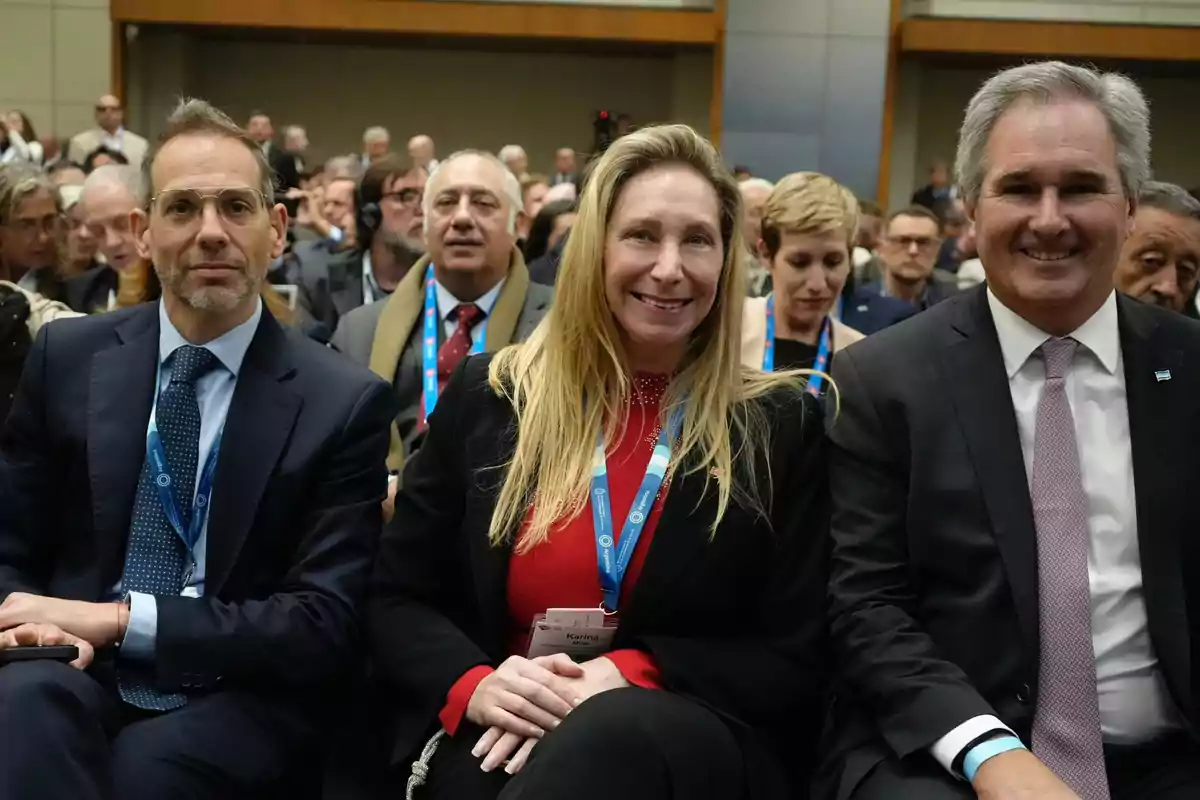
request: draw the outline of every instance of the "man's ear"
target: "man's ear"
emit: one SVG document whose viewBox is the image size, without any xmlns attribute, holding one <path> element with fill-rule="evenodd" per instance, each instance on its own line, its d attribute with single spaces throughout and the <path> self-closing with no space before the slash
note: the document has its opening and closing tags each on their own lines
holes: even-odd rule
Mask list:
<svg viewBox="0 0 1200 800">
<path fill-rule="evenodd" d="M 138 208 L 131 212 L 130 219 L 131 229 L 134 235 L 136 249 L 140 258 L 147 263 L 152 263 L 151 251 L 152 237 L 149 227 L 149 217 L 145 210 Z"/>
<path fill-rule="evenodd" d="M 278 259 L 286 249 L 287 243 L 288 213 L 284 204 L 276 204 L 270 211 L 270 223 L 274 236 L 271 248 L 271 260 Z"/>
</svg>

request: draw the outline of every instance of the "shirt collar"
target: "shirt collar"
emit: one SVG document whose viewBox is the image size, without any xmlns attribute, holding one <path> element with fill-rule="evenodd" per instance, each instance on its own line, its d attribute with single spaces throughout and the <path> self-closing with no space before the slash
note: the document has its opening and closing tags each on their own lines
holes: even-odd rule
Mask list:
<svg viewBox="0 0 1200 800">
<path fill-rule="evenodd" d="M 1007 373 L 1010 379 L 1017 373 L 1035 351 L 1052 336 L 1036 327 L 1003 304 L 989 288 L 987 292 L 987 299 L 997 333 Z M 1116 293 L 1112 292 L 1101 307 L 1082 325 L 1069 335 L 1096 356 L 1103 367 L 1112 375 L 1119 367 L 1120 347 Z"/>
<path fill-rule="evenodd" d="M 445 322 L 453 310 L 462 302 L 439 282 L 435 280 L 438 307 L 440 319 Z M 490 290 L 473 302 L 486 316 L 490 316 L 492 310 L 504 285 L 506 278 L 504 278 Z"/>
<path fill-rule="evenodd" d="M 263 307 L 262 300 L 258 299 L 253 313 L 249 319 L 221 336 L 202 346 L 207 349 L 236 377 L 239 372 L 262 317 Z M 170 320 L 161 299 L 159 305 L 160 333 L 159 358 L 162 365 L 178 348 L 190 344 L 177 330 Z"/>
</svg>

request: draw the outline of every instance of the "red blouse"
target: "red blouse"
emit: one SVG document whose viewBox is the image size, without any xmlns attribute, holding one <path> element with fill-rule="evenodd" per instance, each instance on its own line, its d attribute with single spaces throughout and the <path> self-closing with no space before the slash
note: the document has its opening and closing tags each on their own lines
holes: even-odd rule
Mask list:
<svg viewBox="0 0 1200 800">
<path fill-rule="evenodd" d="M 597 608 L 602 600 L 590 501 L 575 518 L 553 525 L 548 540 L 525 552 L 514 551 L 509 564 L 507 591 L 508 625 L 507 650 L 510 655 L 526 655 L 533 618 L 551 608 Z M 668 380 L 665 376 L 638 376 L 626 426 L 616 446 L 609 448 L 607 462 L 613 524 L 618 538 L 641 483 L 658 437 L 661 402 Z M 452 687 L 439 718 L 447 732 L 453 736 L 480 681 L 493 671 L 492 667 L 482 665 L 466 672 Z M 645 688 L 661 688 L 657 666 L 649 655 L 639 650 L 618 650 L 605 654 L 631 684 Z M 623 579 L 621 595 L 623 601 L 630 596 L 642 570 L 656 528 L 667 489 L 666 483 L 652 508 Z"/>
</svg>

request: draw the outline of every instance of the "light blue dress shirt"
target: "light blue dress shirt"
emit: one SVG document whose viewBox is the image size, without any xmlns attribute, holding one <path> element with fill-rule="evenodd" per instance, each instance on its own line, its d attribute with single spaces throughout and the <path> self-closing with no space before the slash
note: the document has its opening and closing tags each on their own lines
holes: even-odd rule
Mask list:
<svg viewBox="0 0 1200 800">
<path fill-rule="evenodd" d="M 450 315 L 463 301 L 459 300 L 439 282 L 435 280 L 436 294 L 439 316 L 443 323 L 443 330 L 446 338 L 452 336 L 457 327 L 457 319 L 450 319 Z M 473 303 L 484 312 L 485 318 L 490 317 L 492 310 L 505 283 L 505 278 Z M 472 343 L 477 344 L 484 331 L 484 325 L 477 324 L 472 330 Z"/>
<path fill-rule="evenodd" d="M 198 379 L 195 387 L 201 418 L 198 465 L 203 465 L 216 444 L 223 428 L 233 397 L 239 372 L 262 317 L 262 303 L 260 299 L 254 312 L 247 321 L 202 346 L 216 356 L 221 366 Z M 137 592 L 129 592 L 130 613 L 128 626 L 121 647 L 121 657 L 151 659 L 155 654 L 157 627 L 157 607 L 154 595 Z M 190 343 L 174 328 L 160 300 L 159 309 L 160 326 L 158 395 L 169 385 L 172 369 L 172 357 L 176 350 Z M 189 581 L 180 594 L 187 597 L 202 597 L 205 591 L 207 520 L 193 551 L 195 561 Z M 200 481 L 202 469 L 196 470 L 196 488 Z"/>
</svg>

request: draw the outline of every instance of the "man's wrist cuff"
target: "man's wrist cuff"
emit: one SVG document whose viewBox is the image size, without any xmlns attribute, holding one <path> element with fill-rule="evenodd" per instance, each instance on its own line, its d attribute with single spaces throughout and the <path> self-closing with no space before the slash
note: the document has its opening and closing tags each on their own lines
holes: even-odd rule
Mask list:
<svg viewBox="0 0 1200 800">
<path fill-rule="evenodd" d="M 963 762 L 963 773 L 969 783 L 973 783 L 976 774 L 979 769 L 987 760 L 1004 753 L 1019 749 L 1026 749 L 1021 740 L 1014 736 L 1003 736 L 1003 737 L 991 739 L 975 746 L 968 751 Z"/>
</svg>

